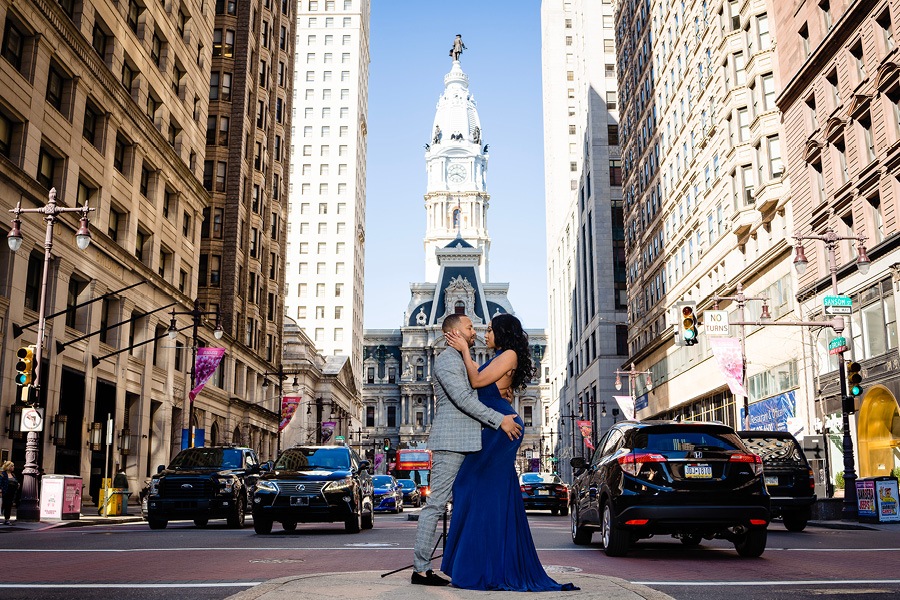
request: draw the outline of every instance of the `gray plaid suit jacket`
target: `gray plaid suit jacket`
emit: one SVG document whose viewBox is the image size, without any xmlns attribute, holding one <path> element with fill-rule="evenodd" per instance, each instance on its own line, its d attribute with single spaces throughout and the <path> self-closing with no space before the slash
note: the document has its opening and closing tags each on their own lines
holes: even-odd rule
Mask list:
<svg viewBox="0 0 900 600">
<path fill-rule="evenodd" d="M 432 450 L 441 450 L 457 452 L 473 452 L 481 449 L 481 431 L 483 423 L 498 430 L 504 415 L 484 405 L 478 398 L 477 392 L 470 386 L 461 353 L 449 346 L 435 360 L 433 372 L 435 399 L 435 413 L 428 441 L 428 447 Z"/>
</svg>

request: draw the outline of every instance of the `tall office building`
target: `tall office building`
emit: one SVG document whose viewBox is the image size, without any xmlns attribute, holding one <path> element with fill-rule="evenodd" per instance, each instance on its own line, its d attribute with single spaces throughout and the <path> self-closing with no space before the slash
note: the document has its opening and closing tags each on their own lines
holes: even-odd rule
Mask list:
<svg viewBox="0 0 900 600">
<path fill-rule="evenodd" d="M 836 279 L 837 292 L 853 302 L 844 335 L 850 350 L 843 355 L 862 366 L 862 393 L 852 399 L 851 423 L 859 477 L 889 475 L 900 463 L 897 456 L 900 388 L 896 311 L 900 281 L 900 238 L 896 216 L 900 194 L 900 74 L 897 44 L 900 3 L 893 1 L 806 2 L 774 4 L 773 27 L 778 39 L 780 73 L 785 85 L 777 101 L 784 115 L 785 138 L 791 141 L 785 153 L 790 178 L 795 230 L 799 235 L 839 236 L 829 243 L 834 252 L 833 261 L 823 240 L 794 240 L 809 264 L 798 278 L 804 318 L 829 319 L 824 310 L 825 297 L 834 295 L 832 276 Z M 829 355 L 829 345 L 836 336 L 829 329 L 809 338 L 811 347 L 802 369 L 814 403 L 813 415 L 829 433 L 832 477 L 842 471 L 842 432 L 844 427 L 837 355 Z"/>
<path fill-rule="evenodd" d="M 621 1 L 616 17 L 616 42 L 620 100 L 628 290 L 628 354 L 638 371 L 649 371 L 655 387 L 637 396 L 637 416 L 716 420 L 740 428 L 749 424 L 742 411 L 761 415 L 781 414 L 780 428 L 809 432 L 810 420 L 798 372 L 804 352 L 802 328 L 783 325 L 797 317 L 794 280 L 790 269 L 791 197 L 784 167 L 781 115 L 775 104 L 780 79 L 766 1 L 736 0 L 682 4 L 658 0 L 647 2 Z M 767 310 L 772 318 L 757 325 L 731 326 L 727 341 L 719 342 L 701 325 L 697 344 L 682 343 L 682 302 L 696 303 L 695 315 L 705 322 L 705 311 L 716 308 L 728 311 L 730 321 L 758 322 Z M 716 359 L 714 346 L 737 343 L 737 355 L 744 355 L 746 395 L 730 389 Z M 762 429 L 767 423 L 762 415 L 753 425 Z"/>
<path fill-rule="evenodd" d="M 558 458 L 584 454 L 585 448 L 580 435 L 574 433 L 578 417 L 594 422 L 594 435 L 613 422 L 615 372 L 626 359 L 625 245 L 623 231 L 621 164 L 613 20 L 614 6 L 609 0 L 544 0 L 541 8 L 543 81 L 545 184 L 547 227 L 549 334 L 544 378 L 549 380 L 553 411 L 548 431 L 560 436 L 553 440 Z M 568 461 L 560 460 L 560 470 L 569 470 Z"/>
<path fill-rule="evenodd" d="M 359 378 L 362 372 L 365 226 L 365 194 L 370 0 L 304 0 L 299 3 L 297 20 L 294 103 L 294 121 L 291 144 L 293 154 L 286 262 L 286 312 L 303 328 L 323 355 L 350 355 L 354 375 Z"/>
</svg>

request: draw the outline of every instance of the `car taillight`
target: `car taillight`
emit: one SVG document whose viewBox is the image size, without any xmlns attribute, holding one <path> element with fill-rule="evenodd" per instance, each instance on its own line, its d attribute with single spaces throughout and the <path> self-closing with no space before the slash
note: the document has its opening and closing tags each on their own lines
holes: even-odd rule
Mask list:
<svg viewBox="0 0 900 600">
<path fill-rule="evenodd" d="M 815 488 L 815 482 L 814 471 L 811 469 L 808 470 L 809 476 L 809 483 L 810 489 L 814 490 Z"/>
<path fill-rule="evenodd" d="M 520 488 L 521 491 L 527 493 L 531 493 L 532 489 L 532 485 L 521 485 Z"/>
<path fill-rule="evenodd" d="M 624 472 L 636 477 L 645 463 L 662 463 L 667 462 L 666 457 L 660 454 L 652 453 L 631 453 L 618 458 L 617 461 Z"/>
<path fill-rule="evenodd" d="M 556 493 L 558 498 L 568 498 L 568 489 L 565 487 L 560 486 L 562 487 L 557 488 Z"/>
<path fill-rule="evenodd" d="M 751 465 L 754 475 L 760 475 L 763 471 L 763 464 L 761 456 L 754 454 L 750 454 L 736 453 L 729 456 L 729 462 L 742 463 L 747 463 Z"/>
</svg>

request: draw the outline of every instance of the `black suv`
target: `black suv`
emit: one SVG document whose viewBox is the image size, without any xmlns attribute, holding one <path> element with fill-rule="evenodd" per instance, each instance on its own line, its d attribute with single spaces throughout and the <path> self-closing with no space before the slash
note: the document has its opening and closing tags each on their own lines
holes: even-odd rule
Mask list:
<svg viewBox="0 0 900 600">
<path fill-rule="evenodd" d="M 192 519 L 197 527 L 205 527 L 210 519 L 225 518 L 231 527 L 243 527 L 249 498 L 248 491 L 259 475 L 260 467 L 256 453 L 250 448 L 223 446 L 190 448 L 180 451 L 166 468 L 161 464 L 158 473 L 151 478 L 147 494 L 147 520 L 151 529 L 164 529 L 172 519 Z"/>
<path fill-rule="evenodd" d="M 571 465 L 578 470 L 571 493 L 572 542 L 581 545 L 589 544 L 594 531 L 599 531 L 607 556 L 624 556 L 632 542 L 658 534 L 669 534 L 689 546 L 696 546 L 704 539 L 722 538 L 731 541 L 741 556 L 758 557 L 765 551 L 769 518 L 769 499 L 762 475 L 762 459 L 748 451 L 735 431 L 727 426 L 715 423 L 658 421 L 628 421 L 615 424 L 601 439 L 590 463 L 581 457 L 572 458 Z"/>
<path fill-rule="evenodd" d="M 771 514 L 773 518 L 780 516 L 786 529 L 795 532 L 802 531 L 810 518 L 812 505 L 816 502 L 814 473 L 807 460 L 796 438 L 788 432 L 778 431 L 740 431 L 740 436 L 749 450 L 762 457 L 765 482 L 771 498 Z"/>
<path fill-rule="evenodd" d="M 298 523 L 344 522 L 346 531 L 353 533 L 373 527 L 374 510 L 372 477 L 369 472 L 369 461 L 360 459 L 356 452 L 345 446 L 296 446 L 285 450 L 271 468 L 265 468 L 252 491 L 252 509 L 254 529 L 259 534 L 270 534 L 275 521 L 280 522 L 285 531 L 294 531 Z"/>
</svg>

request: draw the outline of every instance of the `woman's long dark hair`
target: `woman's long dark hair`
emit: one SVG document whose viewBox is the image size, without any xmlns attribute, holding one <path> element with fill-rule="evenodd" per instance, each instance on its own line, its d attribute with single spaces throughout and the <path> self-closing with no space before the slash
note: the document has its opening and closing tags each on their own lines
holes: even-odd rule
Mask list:
<svg viewBox="0 0 900 600">
<path fill-rule="evenodd" d="M 499 314 L 492 319 L 491 324 L 496 352 L 499 354 L 506 350 L 512 350 L 516 353 L 518 362 L 512 378 L 512 390 L 521 391 L 534 376 L 535 370 L 532 360 L 528 337 L 524 331 L 518 318 L 509 314 Z"/>
</svg>

